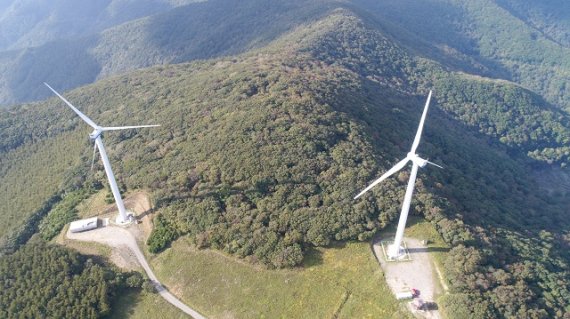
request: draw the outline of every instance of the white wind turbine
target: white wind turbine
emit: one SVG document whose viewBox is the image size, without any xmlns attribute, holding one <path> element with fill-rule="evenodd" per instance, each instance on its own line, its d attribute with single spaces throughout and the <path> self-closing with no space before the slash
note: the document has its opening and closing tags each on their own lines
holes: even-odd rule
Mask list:
<svg viewBox="0 0 570 319">
<path fill-rule="evenodd" d="M 94 141 L 95 145 L 99 150 L 104 167 L 119 213 L 115 221 L 120 224 L 127 223 L 130 221 L 118 188 L 110 163 L 102 141 L 102 133 L 106 131 L 121 130 L 150 127 L 156 127 L 161 125 L 147 125 L 133 126 L 111 127 L 105 127 L 99 126 L 84 114 L 81 112 L 62 96 L 46 83 L 44 83 L 47 87 L 61 99 L 84 121 L 95 130 L 89 134 L 90 139 Z M 95 156 L 94 152 L 93 156 Z"/>
<path fill-rule="evenodd" d="M 428 110 L 432 92 L 430 90 L 416 135 L 410 151 L 407 156 L 379 178 L 353 198 L 356 199 L 387 178 L 400 170 L 410 161 L 412 162 L 412 168 L 407 187 L 398 224 L 395 238 L 393 244 L 388 249 L 388 257 L 392 259 L 396 259 L 401 256 L 401 244 L 410 206 L 416 178 L 418 167 L 424 167 L 428 163 L 441 168 L 443 167 L 421 158 L 416 154 L 416 150 L 419 144 L 421 138 L 423 127 Z"/>
</svg>

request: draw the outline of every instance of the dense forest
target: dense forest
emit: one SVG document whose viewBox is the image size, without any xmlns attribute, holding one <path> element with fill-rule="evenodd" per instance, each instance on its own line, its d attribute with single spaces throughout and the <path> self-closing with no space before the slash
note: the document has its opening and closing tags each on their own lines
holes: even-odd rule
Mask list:
<svg viewBox="0 0 570 319">
<path fill-rule="evenodd" d="M 480 0 L 474 1 L 446 0 L 431 0 L 418 2 L 413 0 L 387 1 L 356 0 L 358 4 L 369 12 L 381 19 L 379 23 L 384 30 L 419 54 L 445 63 L 457 69 L 489 77 L 506 79 L 523 85 L 542 95 L 551 103 L 568 111 L 570 110 L 570 96 L 568 92 L 567 75 L 570 68 L 570 48 L 567 43 L 570 14 L 567 4 L 564 0 L 523 1 L 517 0 Z"/>
<path fill-rule="evenodd" d="M 23 247 L 13 254 L 0 258 L 0 318 L 101 318 L 110 313 L 111 298 L 122 289 L 137 289 L 143 286 L 144 279 L 140 273 L 120 273 L 100 265 L 88 258 L 70 250 L 56 245 L 46 244 L 41 240 Z"/>
<path fill-rule="evenodd" d="M 515 83 L 480 76 L 509 74 L 508 64 L 495 70 L 488 54 L 465 56 L 470 40 L 454 33 L 464 50 L 445 63 L 444 52 L 434 49 L 418 56 L 425 42 L 411 48 L 395 24 L 383 25 L 379 17 L 411 4 L 386 1 L 373 5 L 361 0 L 329 11 L 331 2 L 310 5 L 301 20 L 313 15 L 319 19 L 296 27 L 292 24 L 268 31 L 262 42 L 275 38 L 269 45 L 239 55 L 181 64 L 160 66 L 110 78 L 65 94 L 68 99 L 101 125 L 157 123 L 162 127 L 153 130 L 110 132 L 104 138 L 120 184 L 129 189 L 149 189 L 157 212 L 153 231 L 147 243 L 151 252 L 160 253 L 179 237 L 188 238 L 201 248 L 211 247 L 271 268 L 299 266 L 307 249 L 336 241 L 367 240 L 397 218 L 408 172 L 402 172 L 356 202 L 351 197 L 408 152 L 428 89 L 435 89 L 434 101 L 419 154 L 445 166 L 445 170 L 420 170 L 412 212 L 430 220 L 451 248 L 443 264 L 450 291 L 440 302 L 448 318 L 568 318 L 570 293 L 568 197 L 553 196 L 539 190 L 532 172 L 535 168 L 566 167 L 569 163 L 570 119 L 565 110 L 566 89 L 550 96 L 545 89 L 532 91 Z M 37 232 L 48 240 L 75 216 L 75 206 L 94 189 L 106 183 L 101 173 L 88 176 L 91 148 L 86 138 L 89 129 L 57 99 L 0 110 L 0 232 L 3 251 L 10 254 Z M 199 57 L 216 56 L 218 51 L 230 54 L 251 48 L 247 41 Z M 274 11 L 261 6 L 269 13 L 255 27 L 263 29 Z M 418 34 L 446 29 L 434 23 Z M 274 10 L 287 10 L 303 3 L 294 1 Z M 6 258 L 12 258 L 30 246 L 26 245 Z M 462 15 L 472 12 L 469 6 L 461 6 Z M 458 71 L 459 65 L 477 75 Z M 365 3 L 372 9 L 362 12 Z"/>
</svg>

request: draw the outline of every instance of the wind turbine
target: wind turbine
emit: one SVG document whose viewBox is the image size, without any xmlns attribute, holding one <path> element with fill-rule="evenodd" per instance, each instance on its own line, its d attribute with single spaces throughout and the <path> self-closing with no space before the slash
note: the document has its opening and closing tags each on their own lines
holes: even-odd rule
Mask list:
<svg viewBox="0 0 570 319">
<path fill-rule="evenodd" d="M 419 167 L 423 167 L 429 164 L 442 168 L 442 167 L 427 160 L 421 158 L 416 154 L 416 150 L 419 145 L 425 120 L 431 99 L 432 91 L 430 91 L 427 99 L 417 132 L 410 151 L 405 158 L 398 163 L 353 198 L 356 199 L 390 176 L 402 169 L 408 162 L 412 161 L 412 168 L 407 187 L 398 224 L 395 238 L 393 243 L 388 249 L 388 257 L 392 259 L 396 259 L 400 257 L 401 253 L 401 247 L 400 247 L 409 211 L 417 173 Z"/>
<path fill-rule="evenodd" d="M 107 154 L 102 141 L 102 133 L 106 131 L 122 130 L 149 127 L 156 127 L 161 125 L 147 125 L 133 126 L 111 127 L 103 127 L 98 125 L 76 108 L 67 100 L 46 83 L 43 83 L 62 100 L 84 121 L 94 129 L 92 133 L 89 134 L 90 140 L 94 141 L 95 147 L 99 149 L 99 151 L 104 167 L 119 213 L 116 219 L 117 224 L 124 224 L 130 222 L 113 173 Z M 94 147 L 94 152 L 93 156 L 95 156 L 95 149 Z"/>
</svg>

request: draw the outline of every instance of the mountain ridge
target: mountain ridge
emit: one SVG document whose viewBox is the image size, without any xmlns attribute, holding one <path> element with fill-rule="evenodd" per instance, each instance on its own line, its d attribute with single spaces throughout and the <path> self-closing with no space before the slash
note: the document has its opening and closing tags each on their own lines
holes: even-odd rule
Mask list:
<svg viewBox="0 0 570 319">
<path fill-rule="evenodd" d="M 14 58 L 0 59 L 0 69 L 5 76 L 0 81 L 4 85 L 0 99 L 0 106 L 49 97 L 42 91 L 40 77 L 49 74 L 55 85 L 65 90 L 89 83 L 111 75 L 157 64 L 186 62 L 196 59 L 204 59 L 237 54 L 263 46 L 297 26 L 317 19 L 335 8 L 346 8 L 371 21 L 387 35 L 415 54 L 438 62 L 455 70 L 514 81 L 544 96 L 550 103 L 568 111 L 568 95 L 563 76 L 570 66 L 567 49 L 543 37 L 532 37 L 534 31 L 515 9 L 505 7 L 507 0 L 497 3 L 486 0 L 478 0 L 469 6 L 454 0 L 430 0 L 421 4 L 409 1 L 386 1 L 378 2 L 366 0 L 342 1 L 330 0 L 308 1 L 298 0 L 285 3 L 271 4 L 256 0 L 240 2 L 225 0 L 212 0 L 175 7 L 168 11 L 144 17 L 104 31 L 73 40 L 60 40 L 19 53 L 19 62 L 14 63 Z M 45 56 L 62 55 L 64 61 L 45 63 Z M 80 58 L 88 62 L 83 65 L 67 66 L 64 62 Z M 494 19 L 494 14 L 483 14 L 484 10 L 499 11 L 503 20 Z M 514 33 L 512 37 L 496 30 L 504 29 Z M 554 69 L 548 65 L 560 65 L 559 69 Z"/>
</svg>

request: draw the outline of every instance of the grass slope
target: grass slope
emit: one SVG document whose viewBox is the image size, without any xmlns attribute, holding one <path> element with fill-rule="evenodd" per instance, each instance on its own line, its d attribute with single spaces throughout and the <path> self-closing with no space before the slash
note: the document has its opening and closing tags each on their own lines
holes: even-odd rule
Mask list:
<svg viewBox="0 0 570 319">
<path fill-rule="evenodd" d="M 186 302 L 199 309 L 203 309 L 207 316 L 213 318 L 231 317 L 236 318 L 320 318 L 336 316 L 340 318 L 403 318 L 407 316 L 406 312 L 395 299 L 382 279 L 382 272 L 367 243 L 357 243 L 335 244 L 329 248 L 318 248 L 311 251 L 305 260 L 302 268 L 291 270 L 263 270 L 209 250 L 201 251 L 194 248 L 186 240 L 178 240 L 172 248 L 150 261 L 160 279 Z"/>
<path fill-rule="evenodd" d="M 189 317 L 163 299 L 163 298 L 156 294 L 145 292 L 126 291 L 126 292 L 118 295 L 115 299 L 110 314 L 104 318 L 113 319 L 145 319 L 149 318 L 174 319 L 185 319 Z"/>
</svg>

